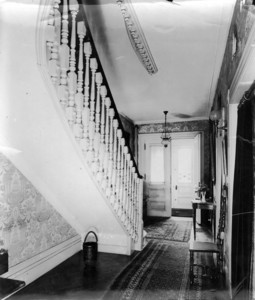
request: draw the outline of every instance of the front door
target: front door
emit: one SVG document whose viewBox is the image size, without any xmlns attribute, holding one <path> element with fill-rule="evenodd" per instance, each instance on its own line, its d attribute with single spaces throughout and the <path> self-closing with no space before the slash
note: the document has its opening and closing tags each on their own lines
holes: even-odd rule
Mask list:
<svg viewBox="0 0 255 300">
<path fill-rule="evenodd" d="M 192 210 L 191 200 L 194 199 L 194 187 L 197 183 L 195 173 L 198 168 L 196 164 L 195 153 L 195 142 L 194 138 L 190 138 L 186 139 L 178 139 L 172 140 L 172 153 L 171 157 L 172 163 L 172 209 L 174 210 L 178 209 L 183 210 Z"/>
</svg>

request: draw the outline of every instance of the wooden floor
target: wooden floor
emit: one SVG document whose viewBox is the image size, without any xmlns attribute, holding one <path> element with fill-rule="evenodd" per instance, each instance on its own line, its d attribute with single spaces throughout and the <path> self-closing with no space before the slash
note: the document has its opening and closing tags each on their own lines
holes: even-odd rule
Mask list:
<svg viewBox="0 0 255 300">
<path fill-rule="evenodd" d="M 62 299 L 60 300 L 100 299 L 113 280 L 120 272 L 131 260 L 131 256 L 120 255 L 114 254 L 98 253 L 98 258 L 95 264 L 85 265 L 83 259 L 82 252 L 79 252 L 52 270 L 17 293 L 9 298 L 7 299 L 24 300 L 41 300 L 48 299 L 53 300 Z"/>
<path fill-rule="evenodd" d="M 0 299 L 4 299 L 7 296 L 12 294 L 16 292 L 25 286 L 25 282 L 24 281 L 20 281 L 6 278 L 1 278 L 0 276 Z"/>
<path fill-rule="evenodd" d="M 107 290 L 116 276 L 117 276 L 136 254 L 135 252 L 132 257 L 121 255 L 101 253 L 98 253 L 98 258 L 96 264 L 86 265 L 83 260 L 82 252 L 79 252 L 37 280 L 10 297 L 7 299 L 14 300 L 55 300 L 59 299 L 64 300 L 88 300 L 101 299 L 104 294 Z M 198 240 L 211 240 L 211 233 L 207 230 L 198 230 L 197 235 Z M 217 291 L 216 289 L 212 299 L 226 299 L 223 297 L 217 297 Z M 192 230 L 191 239 L 193 238 L 193 232 Z M 182 218 L 185 219 L 192 219 L 190 218 Z"/>
</svg>

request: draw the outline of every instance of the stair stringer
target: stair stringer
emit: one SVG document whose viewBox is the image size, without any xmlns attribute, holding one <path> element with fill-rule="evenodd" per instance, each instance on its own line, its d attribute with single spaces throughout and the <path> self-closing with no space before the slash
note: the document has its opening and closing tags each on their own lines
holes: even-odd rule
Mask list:
<svg viewBox="0 0 255 300">
<path fill-rule="evenodd" d="M 1 48 L 0 59 L 2 67 L 0 72 L 1 92 L 1 98 L 7 101 L 0 101 L 0 134 L 1 150 L 24 175 L 81 236 L 82 241 L 88 230 L 93 229 L 97 232 L 99 251 L 126 254 L 131 254 L 131 239 L 124 227 L 114 214 L 106 199 L 93 179 L 80 150 L 64 117 L 53 87 L 40 56 L 43 52 L 38 43 L 38 13 L 40 9 L 40 1 L 26 1 L 17 3 L 2 3 L 1 27 L 4 33 L 1 37 Z M 10 20 L 16 20 L 10 24 Z"/>
</svg>

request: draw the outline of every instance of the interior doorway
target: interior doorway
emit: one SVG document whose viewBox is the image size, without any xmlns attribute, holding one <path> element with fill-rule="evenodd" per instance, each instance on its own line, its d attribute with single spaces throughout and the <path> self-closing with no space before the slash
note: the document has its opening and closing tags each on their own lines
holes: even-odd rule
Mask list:
<svg viewBox="0 0 255 300">
<path fill-rule="evenodd" d="M 192 135 L 194 134 L 186 134 L 178 138 L 172 139 L 171 152 L 171 160 L 172 188 L 172 215 L 177 216 L 192 216 L 192 208 L 191 201 L 195 198 L 194 191 L 194 187 L 200 182 L 201 164 L 201 134 Z"/>
<path fill-rule="evenodd" d="M 191 201 L 195 196 L 194 187 L 200 182 L 201 168 L 201 132 L 186 132 L 184 133 L 172 133 L 169 145 L 165 148 L 161 143 L 161 134 L 143 134 L 139 135 L 139 169 L 144 178 L 144 196 L 146 203 L 146 212 L 147 216 L 159 217 L 184 216 L 192 216 L 192 210 Z"/>
</svg>

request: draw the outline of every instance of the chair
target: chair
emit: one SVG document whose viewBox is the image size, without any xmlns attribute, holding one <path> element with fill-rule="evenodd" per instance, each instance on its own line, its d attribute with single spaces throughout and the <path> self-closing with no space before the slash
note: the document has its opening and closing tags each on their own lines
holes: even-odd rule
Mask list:
<svg viewBox="0 0 255 300">
<path fill-rule="evenodd" d="M 204 277 L 211 277 L 213 279 L 219 278 L 219 275 L 223 273 L 223 259 L 224 237 L 225 222 L 226 208 L 226 191 L 227 190 L 223 191 L 221 198 L 220 211 L 220 215 L 218 229 L 217 240 L 215 244 L 215 242 L 191 241 L 189 246 L 190 258 L 190 284 L 194 284 L 194 266 L 198 267 L 202 267 Z M 194 254 L 197 253 L 212 254 L 210 255 L 216 254 L 217 258 L 217 264 L 216 269 L 213 269 L 208 266 L 202 264 L 198 264 L 194 259 Z M 208 269 L 212 269 L 212 275 L 208 276 Z"/>
</svg>

